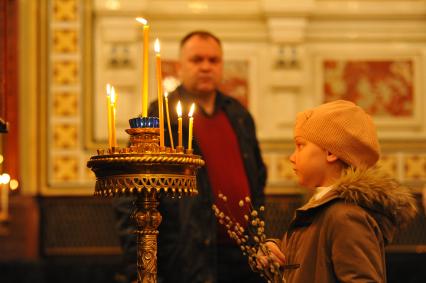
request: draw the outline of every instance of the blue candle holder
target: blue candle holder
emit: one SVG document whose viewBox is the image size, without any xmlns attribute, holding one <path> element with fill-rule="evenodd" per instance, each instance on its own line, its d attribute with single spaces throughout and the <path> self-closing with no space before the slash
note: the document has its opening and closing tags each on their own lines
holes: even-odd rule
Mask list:
<svg viewBox="0 0 426 283">
<path fill-rule="evenodd" d="M 131 128 L 159 128 L 159 118 L 155 117 L 137 117 L 135 118 L 129 119 L 129 123 Z"/>
</svg>

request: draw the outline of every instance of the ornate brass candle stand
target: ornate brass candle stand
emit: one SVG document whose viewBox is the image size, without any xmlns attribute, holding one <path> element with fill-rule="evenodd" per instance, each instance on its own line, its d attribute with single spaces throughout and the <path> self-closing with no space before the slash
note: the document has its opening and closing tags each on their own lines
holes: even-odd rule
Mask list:
<svg viewBox="0 0 426 283">
<path fill-rule="evenodd" d="M 112 147 L 105 155 L 103 150 L 99 150 L 97 156 L 92 156 L 86 165 L 93 170 L 96 176 L 95 195 L 108 197 L 133 195 L 137 197 L 135 202 L 136 210 L 134 216 L 137 228 L 137 251 L 138 283 L 147 282 L 157 282 L 157 242 L 158 230 L 162 217 L 158 210 L 160 196 L 173 197 L 190 196 L 198 193 L 196 186 L 196 173 L 198 168 L 204 165 L 204 161 L 200 157 L 182 149 L 174 150 L 167 148 L 159 148 L 159 128 L 133 128 L 125 131 L 130 135 L 130 147 L 121 149 Z"/>
</svg>

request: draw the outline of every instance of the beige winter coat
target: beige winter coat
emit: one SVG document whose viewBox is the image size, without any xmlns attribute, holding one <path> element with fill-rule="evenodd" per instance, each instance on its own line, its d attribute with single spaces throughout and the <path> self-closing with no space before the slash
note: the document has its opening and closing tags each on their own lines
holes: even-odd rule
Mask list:
<svg viewBox="0 0 426 283">
<path fill-rule="evenodd" d="M 365 171 L 349 169 L 335 185 L 333 189 L 317 201 L 310 202 L 298 209 L 288 231 L 281 242 L 281 248 L 286 257 L 289 264 L 296 263 L 300 264 L 300 268 L 295 270 L 290 269 L 284 272 L 285 283 L 311 283 L 356 282 L 386 282 L 385 253 L 384 246 L 392 240 L 396 229 L 412 220 L 416 213 L 415 199 L 406 189 L 402 188 L 392 179 L 383 174 L 379 169 L 373 168 Z"/>
</svg>

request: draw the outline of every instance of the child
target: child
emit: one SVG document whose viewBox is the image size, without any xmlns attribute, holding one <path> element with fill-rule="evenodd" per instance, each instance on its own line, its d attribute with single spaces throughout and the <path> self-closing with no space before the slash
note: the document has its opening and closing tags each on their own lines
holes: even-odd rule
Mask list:
<svg viewBox="0 0 426 283">
<path fill-rule="evenodd" d="M 416 213 L 415 199 L 408 191 L 400 187 L 397 183 L 374 166 L 379 158 L 380 150 L 375 127 L 370 116 L 363 109 L 349 101 L 337 100 L 298 114 L 294 130 L 296 149 L 290 158 L 300 185 L 312 190 L 314 194 L 307 204 L 296 210 L 296 214 L 282 241 L 271 241 L 266 244 L 271 252 L 270 259 L 281 264 L 300 264 L 300 268 L 284 270 L 284 282 L 296 283 L 369 282 L 386 282 L 385 255 L 384 246 L 390 242 L 397 228 L 413 219 Z M 257 259 L 260 265 L 266 266 L 267 258 L 261 254 Z"/>
</svg>

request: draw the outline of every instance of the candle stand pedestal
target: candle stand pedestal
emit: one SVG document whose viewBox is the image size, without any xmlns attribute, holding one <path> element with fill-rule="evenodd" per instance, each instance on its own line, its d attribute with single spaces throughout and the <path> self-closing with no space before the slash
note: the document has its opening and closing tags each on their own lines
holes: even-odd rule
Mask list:
<svg viewBox="0 0 426 283">
<path fill-rule="evenodd" d="M 159 128 L 133 128 L 125 131 L 130 134 L 130 146 L 122 149 L 116 148 L 109 149 L 106 155 L 103 150 L 98 150 L 98 155 L 92 156 L 86 165 L 96 174 L 95 196 L 108 197 L 136 196 L 135 211 L 133 217 L 136 222 L 137 246 L 137 273 L 138 283 L 152 283 L 157 282 L 157 242 L 158 230 L 162 217 L 157 208 L 161 197 L 175 197 L 192 196 L 198 193 L 196 186 L 196 172 L 204 163 L 200 156 L 182 151 L 176 152 L 168 148 L 159 148 Z"/>
</svg>

